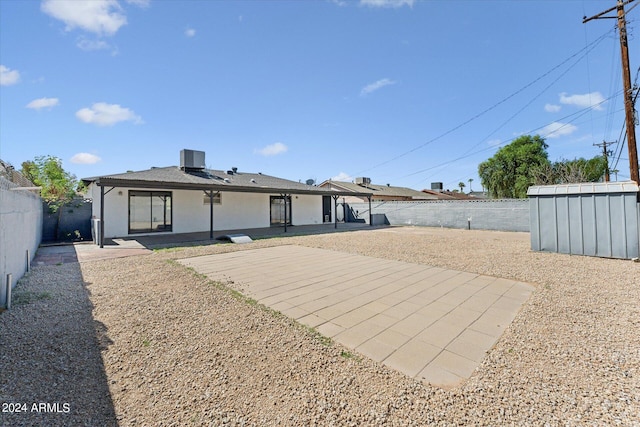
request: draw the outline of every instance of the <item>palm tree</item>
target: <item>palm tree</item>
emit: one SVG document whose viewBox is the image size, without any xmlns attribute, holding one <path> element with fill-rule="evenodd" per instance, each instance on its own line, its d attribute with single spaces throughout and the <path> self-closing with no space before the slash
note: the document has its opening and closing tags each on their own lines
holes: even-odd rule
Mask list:
<svg viewBox="0 0 640 427">
<path fill-rule="evenodd" d="M 469 193 L 473 192 L 472 191 L 472 189 L 471 185 L 473 181 L 473 178 L 469 178 L 468 183 L 469 181 Z"/>
<path fill-rule="evenodd" d="M 458 183 L 458 186 L 460 187 L 460 191 L 461 193 L 463 192 L 463 188 L 465 187 L 464 181 L 463 183 L 462 181 Z"/>
</svg>

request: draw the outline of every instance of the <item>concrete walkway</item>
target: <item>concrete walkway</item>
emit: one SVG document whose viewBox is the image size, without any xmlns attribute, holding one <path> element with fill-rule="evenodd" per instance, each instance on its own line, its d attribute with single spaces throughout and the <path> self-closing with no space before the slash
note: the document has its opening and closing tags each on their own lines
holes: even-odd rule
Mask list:
<svg viewBox="0 0 640 427">
<path fill-rule="evenodd" d="M 147 254 L 153 252 L 135 240 L 130 239 L 126 240 L 122 239 L 109 239 L 108 243 L 102 248 L 90 242 L 75 243 L 55 245 L 43 245 L 39 247 L 32 262 L 33 265 L 49 265 L 64 264 L 72 262 L 81 262 L 117 258 Z"/>
<path fill-rule="evenodd" d="M 191 258 L 179 261 L 216 281 L 233 281 L 233 287 L 264 304 L 318 331 L 340 343 L 409 376 L 443 387 L 456 386 L 469 377 L 511 322 L 534 288 L 526 283 L 404 262 L 385 260 L 359 255 L 289 245 Z"/>
</svg>

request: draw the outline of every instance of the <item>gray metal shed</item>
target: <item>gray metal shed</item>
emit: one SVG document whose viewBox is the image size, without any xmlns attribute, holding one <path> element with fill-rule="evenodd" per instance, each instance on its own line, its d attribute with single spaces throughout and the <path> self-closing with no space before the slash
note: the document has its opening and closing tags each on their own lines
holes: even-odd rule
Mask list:
<svg viewBox="0 0 640 427">
<path fill-rule="evenodd" d="M 638 184 L 632 181 L 602 183 L 586 183 L 529 187 L 528 194 L 530 201 L 530 230 L 532 250 L 613 258 L 629 259 L 639 257 L 640 253 L 640 209 Z"/>
</svg>

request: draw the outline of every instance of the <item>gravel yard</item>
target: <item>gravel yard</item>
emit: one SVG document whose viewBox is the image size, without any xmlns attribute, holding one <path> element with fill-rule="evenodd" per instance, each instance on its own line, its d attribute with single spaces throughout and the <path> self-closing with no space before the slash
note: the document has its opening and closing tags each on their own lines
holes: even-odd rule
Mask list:
<svg viewBox="0 0 640 427">
<path fill-rule="evenodd" d="M 640 426 L 640 262 L 530 252 L 529 234 L 408 227 L 371 230 L 259 240 L 249 245 L 228 244 L 164 250 L 136 257 L 36 267 L 14 290 L 14 309 L 0 314 L 0 404 L 46 402 L 60 404 L 59 411 L 1 413 L 0 424 L 8 426 L 33 425 L 297 425 L 609 425 Z M 536 283 L 536 291 L 470 379 L 458 388 L 445 390 L 424 385 L 326 340 L 283 316 L 256 305 L 173 261 L 187 257 L 285 244 L 293 244 L 436 266 Z"/>
</svg>

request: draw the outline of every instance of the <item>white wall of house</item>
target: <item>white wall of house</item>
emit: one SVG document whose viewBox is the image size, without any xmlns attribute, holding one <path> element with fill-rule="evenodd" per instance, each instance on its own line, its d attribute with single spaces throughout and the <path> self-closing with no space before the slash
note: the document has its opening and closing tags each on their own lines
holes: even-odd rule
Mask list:
<svg viewBox="0 0 640 427">
<path fill-rule="evenodd" d="M 310 195 L 292 195 L 292 225 L 305 225 L 320 224 L 323 222 L 322 201 L 322 196 Z"/>
<path fill-rule="evenodd" d="M 221 230 L 248 228 L 255 228 L 270 227 L 270 201 L 269 194 L 253 193 L 238 193 L 222 192 L 221 197 L 221 204 L 214 204 L 214 230 Z M 180 233 L 199 231 L 208 231 L 210 226 L 210 205 L 204 203 L 204 191 L 173 191 L 173 232 Z"/>
<path fill-rule="evenodd" d="M 223 230 L 253 228 L 262 228 L 270 226 L 270 194 L 258 193 L 245 193 L 223 192 L 221 196 L 221 204 L 214 204 L 214 230 Z M 172 233 L 179 233 L 208 231 L 210 226 L 210 206 L 204 200 L 204 192 L 199 190 L 172 190 Z M 128 235 L 129 206 L 129 190 L 137 190 L 133 188 L 113 188 L 105 197 L 105 238 L 122 237 Z M 322 195 L 292 195 L 292 225 L 306 225 L 322 223 Z M 100 188 L 92 184 L 88 190 L 88 196 L 93 199 L 93 218 L 100 218 Z"/>
</svg>

